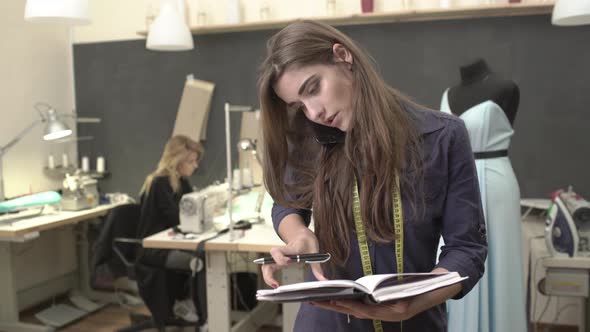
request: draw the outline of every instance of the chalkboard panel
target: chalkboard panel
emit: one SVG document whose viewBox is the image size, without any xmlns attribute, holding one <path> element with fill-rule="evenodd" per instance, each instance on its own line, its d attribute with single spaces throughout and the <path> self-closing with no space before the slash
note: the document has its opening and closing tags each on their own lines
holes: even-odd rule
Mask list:
<svg viewBox="0 0 590 332">
<path fill-rule="evenodd" d="M 590 111 L 590 94 L 587 87 L 590 77 L 590 27 L 553 27 L 548 16 L 511 17 L 348 26 L 339 28 L 365 47 L 374 58 L 382 75 L 392 85 L 421 103 L 438 110 L 443 90 L 459 82 L 458 67 L 478 57 L 484 58 L 496 73 L 519 84 L 521 101 L 515 124 L 515 134 L 510 154 L 521 189 L 522 197 L 546 197 L 551 190 L 571 184 L 582 194 L 590 197 L 590 145 L 588 135 Z M 205 158 L 191 181 L 200 187 L 226 176 L 223 102 L 257 106 L 255 82 L 258 67 L 264 54 L 266 40 L 276 31 L 254 31 L 194 36 L 196 49 L 188 52 L 168 53 L 147 51 L 143 40 L 74 45 L 74 52 L 77 111 L 83 116 L 100 116 L 104 121 L 99 125 L 79 125 L 79 135 L 93 135 L 95 140 L 79 142 L 79 155 L 105 156 L 112 177 L 101 181 L 101 189 L 107 192 L 118 191 L 137 194 L 145 176 L 154 169 L 173 126 L 185 76 L 193 72 L 196 78 L 216 83 L 208 126 Z M 237 140 L 240 116 L 236 113 L 232 118 L 233 137 Z"/>
</svg>

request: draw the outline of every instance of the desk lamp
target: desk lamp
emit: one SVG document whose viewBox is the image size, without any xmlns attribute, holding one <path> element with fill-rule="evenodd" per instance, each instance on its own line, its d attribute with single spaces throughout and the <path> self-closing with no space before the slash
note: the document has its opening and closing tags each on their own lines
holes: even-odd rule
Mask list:
<svg viewBox="0 0 590 332">
<path fill-rule="evenodd" d="M 225 121 L 226 143 L 227 178 L 228 184 L 228 188 L 229 194 L 227 206 L 228 210 L 230 242 L 234 240 L 234 231 L 233 233 L 234 223 L 232 217 L 232 210 L 233 190 L 232 185 L 233 181 L 232 176 L 231 145 L 231 139 L 230 116 L 231 112 L 250 112 L 254 111 L 253 107 L 249 106 L 232 105 L 226 102 L 224 107 L 225 111 Z"/>
<path fill-rule="evenodd" d="M 29 132 L 38 125 L 42 123 L 46 123 L 43 139 L 47 141 L 54 140 L 71 135 L 72 131 L 63 122 L 59 121 L 57 112 L 49 105 L 45 103 L 38 103 L 34 105 L 41 118 L 34 121 L 20 132 L 11 140 L 7 144 L 0 147 L 0 202 L 5 199 L 4 192 L 4 186 L 2 164 L 2 157 L 9 149 L 17 143 Z M 44 106 L 47 110 L 42 111 L 39 107 Z"/>
<path fill-rule="evenodd" d="M 250 151 L 254 156 L 261 167 L 263 166 L 259 156 L 257 152 L 257 144 L 256 146 L 257 140 L 255 139 L 248 138 L 244 138 L 239 141 L 237 146 L 239 151 Z M 257 215 L 257 222 L 260 223 L 264 221 L 261 215 L 261 211 L 262 205 L 266 191 L 263 187 L 259 193 L 256 204 L 255 208 L 255 212 Z"/>
<path fill-rule="evenodd" d="M 260 166 L 262 166 L 262 163 L 258 154 L 257 153 L 257 144 L 256 146 L 257 140 L 255 139 L 248 138 L 244 138 L 239 141 L 237 146 L 240 151 L 251 151 L 252 154 L 256 159 Z"/>
</svg>

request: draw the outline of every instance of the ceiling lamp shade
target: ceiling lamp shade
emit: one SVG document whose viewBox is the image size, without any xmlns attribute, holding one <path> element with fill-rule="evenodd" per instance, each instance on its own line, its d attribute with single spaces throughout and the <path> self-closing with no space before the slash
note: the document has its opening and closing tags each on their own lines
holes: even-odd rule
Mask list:
<svg viewBox="0 0 590 332">
<path fill-rule="evenodd" d="M 89 7 L 88 0 L 27 0 L 26 4 L 24 17 L 26 21 L 30 22 L 47 23 L 63 23 L 73 25 L 82 25 L 90 23 Z"/>
<path fill-rule="evenodd" d="M 150 26 L 146 43 L 146 48 L 150 50 L 161 51 L 177 51 L 192 50 L 194 47 L 192 35 L 188 27 L 179 13 L 175 5 L 168 1 L 164 1 L 161 8 L 158 16 Z"/>
<path fill-rule="evenodd" d="M 570 26 L 590 24 L 590 0 L 557 0 L 554 6 L 552 18 L 552 24 L 560 26 Z"/>
</svg>

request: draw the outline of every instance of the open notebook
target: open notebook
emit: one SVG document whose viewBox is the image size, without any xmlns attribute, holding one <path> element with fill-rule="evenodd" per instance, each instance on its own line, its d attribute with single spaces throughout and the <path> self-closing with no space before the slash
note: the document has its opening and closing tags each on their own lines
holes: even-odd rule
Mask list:
<svg viewBox="0 0 590 332">
<path fill-rule="evenodd" d="M 256 295 L 258 300 L 263 301 L 286 302 L 319 301 L 338 299 L 358 299 L 370 303 L 378 303 L 411 297 L 425 293 L 460 282 L 468 277 L 462 277 L 456 272 L 449 272 L 445 273 L 416 273 L 394 274 L 379 274 L 362 277 L 356 280 L 334 280 L 305 282 L 281 286 L 275 289 L 258 290 Z"/>
</svg>

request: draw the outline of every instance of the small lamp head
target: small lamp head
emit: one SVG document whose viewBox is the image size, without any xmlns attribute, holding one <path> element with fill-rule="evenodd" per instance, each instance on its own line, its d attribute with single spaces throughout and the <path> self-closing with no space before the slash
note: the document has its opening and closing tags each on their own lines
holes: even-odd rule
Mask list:
<svg viewBox="0 0 590 332">
<path fill-rule="evenodd" d="M 51 108 L 47 112 L 47 122 L 44 134 L 43 139 L 47 141 L 62 138 L 68 136 L 72 133 L 72 130 L 66 125 L 58 119 L 56 111 Z"/>
<path fill-rule="evenodd" d="M 243 151 L 256 151 L 256 139 L 244 138 L 237 143 L 238 150 Z"/>
</svg>

